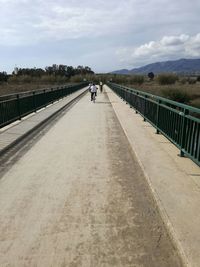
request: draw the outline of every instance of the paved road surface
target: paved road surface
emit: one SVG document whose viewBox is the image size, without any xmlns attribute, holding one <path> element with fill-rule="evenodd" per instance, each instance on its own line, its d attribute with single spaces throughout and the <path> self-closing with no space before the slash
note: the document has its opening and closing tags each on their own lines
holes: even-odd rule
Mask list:
<svg viewBox="0 0 200 267">
<path fill-rule="evenodd" d="M 125 266 L 166 267 L 175 267 L 182 266 L 176 251 L 165 230 L 144 177 L 119 123 L 105 94 L 99 95 L 95 104 L 89 101 L 89 95 L 87 95 L 71 109 L 29 150 L 0 178 L 0 267 L 74 267 L 78 266 L 91 267 Z"/>
</svg>

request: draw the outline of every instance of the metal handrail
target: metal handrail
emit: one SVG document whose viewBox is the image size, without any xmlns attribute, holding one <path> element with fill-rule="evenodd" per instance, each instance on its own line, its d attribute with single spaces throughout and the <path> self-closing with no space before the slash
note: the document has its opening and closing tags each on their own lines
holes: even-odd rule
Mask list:
<svg viewBox="0 0 200 267">
<path fill-rule="evenodd" d="M 181 156 L 187 155 L 191 159 L 200 166 L 200 120 L 198 117 L 200 114 L 200 109 L 183 104 L 161 97 L 123 86 L 114 83 L 108 82 L 108 86 L 117 94 L 139 113 L 143 116 L 144 120 L 150 122 L 156 129 L 156 133 L 161 133 L 165 136 L 179 148 Z"/>
<path fill-rule="evenodd" d="M 0 128 L 1 128 L 17 120 L 21 120 L 21 118 L 46 106 L 51 103 L 60 99 L 86 86 L 88 84 L 85 82 L 81 83 L 74 85 L 69 85 L 61 87 L 44 89 L 41 90 L 24 92 L 16 94 L 12 94 L 5 96 L 5 95 L 0 97 Z"/>
<path fill-rule="evenodd" d="M 58 86 L 52 86 L 54 87 L 48 88 L 46 87 L 35 90 L 32 90 L 20 91 L 17 93 L 12 93 L 4 95 L 0 95 L 0 102 L 4 100 L 10 99 L 17 98 L 17 95 L 21 95 L 19 96 L 26 95 L 30 95 L 34 93 L 32 92 L 38 93 L 36 94 L 43 92 L 45 90 L 47 92 L 53 90 L 51 89 L 56 90 L 57 90 L 63 87 L 68 87 L 76 85 L 74 84 L 66 84 L 68 85 Z"/>
<path fill-rule="evenodd" d="M 129 87 L 118 85 L 120 84 L 115 84 L 116 85 L 121 87 L 127 90 L 131 90 L 133 92 L 137 93 L 142 96 L 146 97 L 147 96 L 149 98 L 156 99 L 156 101 L 159 100 L 166 103 L 173 105 L 174 105 L 183 109 L 187 109 L 197 113 L 200 114 L 200 109 L 181 103 L 175 101 L 162 97 L 149 93 L 139 90 L 134 89 Z M 113 85 L 114 85 L 114 83 L 112 83 Z M 110 82 L 109 84 L 111 84 Z"/>
</svg>

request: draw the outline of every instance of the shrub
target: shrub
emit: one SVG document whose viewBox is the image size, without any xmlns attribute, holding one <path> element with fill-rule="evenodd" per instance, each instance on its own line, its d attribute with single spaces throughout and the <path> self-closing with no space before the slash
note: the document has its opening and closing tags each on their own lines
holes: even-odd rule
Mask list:
<svg viewBox="0 0 200 267">
<path fill-rule="evenodd" d="M 12 75 L 14 76 L 9 77 L 8 82 L 12 84 L 18 84 L 19 82 L 19 80 L 17 76 L 16 75 Z"/>
<path fill-rule="evenodd" d="M 30 83 L 32 82 L 32 77 L 28 75 L 23 75 L 19 76 L 13 75 L 9 78 L 8 82 L 13 84 L 17 84 Z"/>
<path fill-rule="evenodd" d="M 194 78 L 188 78 L 188 83 L 191 84 L 195 84 L 197 80 Z"/>
<path fill-rule="evenodd" d="M 56 75 L 55 82 L 56 80 L 56 84 L 63 84 L 67 82 L 68 80 L 68 78 L 64 76 L 59 76 L 61 75 L 57 76 Z"/>
<path fill-rule="evenodd" d="M 107 78 L 110 80 L 112 80 L 112 82 L 122 84 L 127 84 L 127 82 L 129 78 L 127 75 L 123 75 L 115 74 L 113 75 L 112 75 L 109 77 Z"/>
<path fill-rule="evenodd" d="M 187 83 L 187 79 L 186 78 L 182 78 L 179 80 L 181 84 L 186 84 Z"/>
<path fill-rule="evenodd" d="M 200 98 L 197 98 L 191 101 L 191 105 L 195 107 L 200 109 Z"/>
<path fill-rule="evenodd" d="M 144 83 L 144 76 L 140 75 L 134 75 L 130 77 L 130 82 L 134 84 L 139 84 L 139 85 L 143 83 Z"/>
<path fill-rule="evenodd" d="M 75 83 L 83 82 L 84 77 L 81 75 L 74 75 L 76 76 L 72 76 L 70 79 L 70 82 Z"/>
<path fill-rule="evenodd" d="M 43 75 L 40 80 L 41 83 L 44 84 L 51 83 L 49 84 L 54 83 L 56 82 L 56 78 L 55 75 Z"/>
<path fill-rule="evenodd" d="M 9 76 L 8 76 L 6 72 L 0 72 L 0 83 L 3 82 L 7 82 Z"/>
<path fill-rule="evenodd" d="M 158 78 L 158 82 L 160 85 L 164 85 L 175 84 L 175 83 L 178 79 L 178 76 L 175 74 L 159 74 L 157 80 Z"/>
<path fill-rule="evenodd" d="M 32 77 L 28 75 L 23 75 L 18 77 L 20 83 L 31 83 L 32 79 Z"/>
<path fill-rule="evenodd" d="M 171 89 L 162 90 L 161 92 L 163 96 L 171 100 L 185 104 L 189 104 L 190 100 L 191 100 L 191 96 L 186 92 L 179 89 L 175 89 L 171 88 Z"/>
</svg>

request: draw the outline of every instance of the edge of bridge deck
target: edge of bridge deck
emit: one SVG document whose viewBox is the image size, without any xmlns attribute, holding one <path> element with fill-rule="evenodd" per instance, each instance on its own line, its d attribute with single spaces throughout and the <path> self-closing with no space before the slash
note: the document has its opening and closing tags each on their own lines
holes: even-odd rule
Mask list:
<svg viewBox="0 0 200 267">
<path fill-rule="evenodd" d="M 176 246 L 186 266 L 200 266 L 200 255 L 199 251 L 200 243 L 200 214 L 199 210 L 200 200 L 200 168 L 188 158 L 183 158 L 178 156 L 179 150 L 161 134 L 156 134 L 156 130 L 148 122 L 144 122 L 141 116 L 132 109 L 109 88 L 105 86 L 106 92 L 116 114 L 133 150 L 136 155 L 145 175 L 159 209 L 164 222 L 174 243 Z"/>
<path fill-rule="evenodd" d="M 39 129 L 39 128 L 59 114 L 76 100 L 87 92 L 87 88 L 86 87 L 82 89 L 81 89 L 74 93 L 55 102 L 40 110 L 25 117 L 20 121 L 19 120 L 1 129 L 0 130 L 0 156 L 2 155 L 11 148 L 17 144 L 32 133 L 33 132 Z"/>
</svg>

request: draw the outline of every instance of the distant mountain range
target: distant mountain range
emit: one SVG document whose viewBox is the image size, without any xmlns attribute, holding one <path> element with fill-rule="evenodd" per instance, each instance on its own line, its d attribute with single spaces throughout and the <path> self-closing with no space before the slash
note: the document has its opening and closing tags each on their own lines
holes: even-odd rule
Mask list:
<svg viewBox="0 0 200 267">
<path fill-rule="evenodd" d="M 171 61 L 158 62 L 150 64 L 144 66 L 139 68 L 135 68 L 131 70 L 125 69 L 123 69 L 111 72 L 113 74 L 146 74 L 150 72 L 152 72 L 155 74 L 167 72 L 174 73 L 185 73 L 189 74 L 194 73 L 199 73 L 200 75 L 200 59 L 181 59 L 177 60 Z"/>
</svg>

